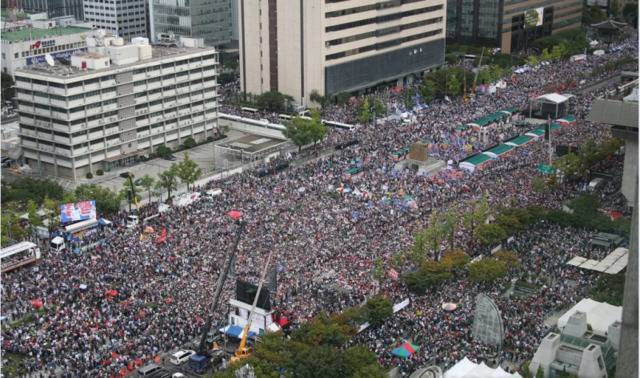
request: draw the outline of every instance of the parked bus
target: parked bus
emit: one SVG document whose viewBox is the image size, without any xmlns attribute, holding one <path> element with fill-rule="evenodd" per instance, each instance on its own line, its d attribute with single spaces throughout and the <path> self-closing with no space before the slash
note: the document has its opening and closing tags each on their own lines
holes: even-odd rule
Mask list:
<svg viewBox="0 0 640 378">
<path fill-rule="evenodd" d="M 10 271 L 25 265 L 33 263 L 41 258 L 41 253 L 36 244 L 27 241 L 23 241 L 0 250 L 0 264 L 2 273 Z"/>
<path fill-rule="evenodd" d="M 331 127 L 343 129 L 351 131 L 355 128 L 353 125 L 348 124 L 335 121 L 331 121 L 323 120 L 323 122 L 327 127 Z"/>
<path fill-rule="evenodd" d="M 258 109 L 247 107 L 241 107 L 241 110 L 253 113 L 258 113 Z"/>
</svg>

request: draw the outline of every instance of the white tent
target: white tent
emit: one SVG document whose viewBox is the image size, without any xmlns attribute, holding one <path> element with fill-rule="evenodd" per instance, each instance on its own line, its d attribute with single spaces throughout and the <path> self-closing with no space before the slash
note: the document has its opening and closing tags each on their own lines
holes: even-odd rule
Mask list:
<svg viewBox="0 0 640 378">
<path fill-rule="evenodd" d="M 555 104 L 560 104 L 566 102 L 569 98 L 563 95 L 556 93 L 548 93 L 550 94 L 545 94 L 540 96 L 535 99 L 538 100 L 542 100 Z"/>
<path fill-rule="evenodd" d="M 494 369 L 489 367 L 483 362 L 476 364 L 465 357 L 444 373 L 444 378 L 523 378 L 517 373 L 508 373 L 500 367 Z"/>
<path fill-rule="evenodd" d="M 588 298 L 583 299 L 558 319 L 557 327 L 562 330 L 567 324 L 569 317 L 577 311 L 580 311 L 586 313 L 587 319 L 587 323 L 591 325 L 593 332 L 597 334 L 604 335 L 608 330 L 608 326 L 616 321 L 621 321 L 622 313 L 622 306 L 615 306 L 602 302 L 598 302 Z"/>
</svg>

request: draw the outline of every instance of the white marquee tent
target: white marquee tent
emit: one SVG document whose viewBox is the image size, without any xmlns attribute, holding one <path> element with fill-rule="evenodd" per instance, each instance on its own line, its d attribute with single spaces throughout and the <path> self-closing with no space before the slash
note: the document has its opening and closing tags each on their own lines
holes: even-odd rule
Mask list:
<svg viewBox="0 0 640 378">
<path fill-rule="evenodd" d="M 586 313 L 587 319 L 587 323 L 590 324 L 594 333 L 602 335 L 606 334 L 609 326 L 616 321 L 621 321 L 622 313 L 622 306 L 614 306 L 604 302 L 598 302 L 588 298 L 584 298 L 559 318 L 557 325 L 559 329 L 563 329 L 566 325 L 570 316 L 579 311 Z"/>
<path fill-rule="evenodd" d="M 463 359 L 459 361 L 444 374 L 444 378 L 523 378 L 519 373 L 508 373 L 500 367 L 494 369 L 489 367 L 483 362 L 477 364 L 471 361 L 466 356 Z"/>
</svg>

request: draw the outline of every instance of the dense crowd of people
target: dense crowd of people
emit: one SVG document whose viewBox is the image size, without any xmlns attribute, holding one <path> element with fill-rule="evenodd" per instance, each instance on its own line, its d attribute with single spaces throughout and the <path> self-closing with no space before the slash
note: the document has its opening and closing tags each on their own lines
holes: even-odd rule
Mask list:
<svg viewBox="0 0 640 378">
<path fill-rule="evenodd" d="M 464 356 L 480 358 L 490 350 L 472 340 L 470 330 L 476 293 L 487 293 L 498 302 L 505 323 L 506 339 L 500 361 L 520 361 L 529 358 L 546 330 L 542 320 L 550 312 L 574 302 L 584 284 L 592 281 L 595 276 L 567 268 L 563 263 L 582 249 L 587 232 L 540 224 L 516 237 L 513 247 L 533 281 L 548 278 L 545 289 L 526 300 L 502 296 L 515 272 L 493 285 L 479 285 L 460 279 L 416 297 L 398 281 L 386 280 L 381 284 L 371 278 L 376 258 L 387 262 L 412 245 L 415 233 L 434 210 L 465 211 L 471 200 L 487 194 L 492 208 L 513 203 L 557 207 L 580 187 L 572 182 L 544 194 L 531 190 L 537 164 L 546 160 L 547 148 L 542 142 L 532 142 L 491 163 L 486 169 L 470 173 L 451 166 L 429 177 L 397 170 L 390 153 L 420 140 L 430 143 L 433 157 L 454 161 L 527 130 L 510 121 L 496 126 L 501 129 L 484 141 L 474 131 L 461 136 L 456 127 L 485 115 L 509 108 L 526 109 L 530 97 L 552 83 L 576 80 L 570 112 L 578 116 L 577 124 L 554 132 L 553 142 L 578 145 L 589 139 L 598 140 L 609 134 L 608 127 L 583 120 L 595 95 L 580 90 L 603 78 L 584 75 L 597 65 L 625 54 L 637 57 L 636 38 L 618 52 L 577 64 L 555 62 L 507 79 L 509 86 L 493 95 L 478 96 L 469 100 L 434 101 L 409 123 L 387 118 L 374 125 L 362 125 L 354 131 L 332 130 L 321 146 L 328 148 L 336 143 L 356 138 L 359 144 L 265 178 L 245 173 L 194 190 L 222 189 L 222 195 L 201 199 L 186 207 L 173 207 L 147 223 L 156 233 L 146 234 L 143 227 L 124 228 L 125 213 L 112 220 L 119 228 L 94 250 L 81 253 L 47 252 L 39 264 L 2 275 L 2 315 L 17 323 L 2 328 L 2 349 L 26 355 L 28 371 L 67 377 L 116 376 L 133 361 L 145 361 L 193 340 L 201 330 L 226 251 L 232 246 L 236 226 L 225 214 L 232 209 L 241 210 L 247 223 L 234 268 L 236 276 L 256 283 L 269 253 L 273 249 L 278 276 L 274 306 L 294 315 L 294 323 L 304 322 L 320 312 L 335 312 L 361 303 L 370 295 L 381 292 L 398 302 L 409 296 L 411 305 L 382 326 L 366 330 L 351 341 L 370 345 L 384 366 L 400 366 L 405 373 L 432 362 L 446 368 Z M 423 347 L 415 357 L 397 361 L 389 353 L 404 337 Z M 235 282 L 229 278 L 215 323 L 224 326 L 228 300 L 233 294 Z M 354 121 L 353 106 L 325 108 L 323 117 L 339 114 L 340 121 Z M 391 110 L 400 103 L 401 95 L 391 90 L 375 93 Z M 455 240 L 462 245 L 469 245 L 470 232 L 461 227 Z M 440 309 L 443 302 L 460 303 L 460 309 L 450 314 Z M 157 212 L 155 204 L 140 209 L 140 219 Z M 344 171 L 357 166 L 362 172 L 349 178 Z M 613 159 L 605 168 L 619 170 L 620 161 Z M 32 299 L 41 299 L 43 308 L 35 312 Z M 158 243 L 157 235 L 165 230 L 167 240 Z M 223 111 L 243 114 L 241 110 L 228 107 Z M 415 202 L 415 206 L 406 206 L 407 195 Z M 467 252 L 474 255 L 483 251 L 474 249 Z"/>
</svg>

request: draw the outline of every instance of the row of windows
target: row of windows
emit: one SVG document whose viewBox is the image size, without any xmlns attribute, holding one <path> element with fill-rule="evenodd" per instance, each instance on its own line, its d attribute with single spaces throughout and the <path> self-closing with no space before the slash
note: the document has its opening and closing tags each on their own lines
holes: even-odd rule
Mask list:
<svg viewBox="0 0 640 378">
<path fill-rule="evenodd" d="M 110 140 L 117 139 L 121 133 L 118 129 L 118 123 L 112 123 L 105 126 L 100 126 L 80 131 L 70 134 L 40 127 L 22 124 L 21 126 L 21 130 L 25 130 L 42 133 L 39 137 L 49 136 L 54 135 L 63 138 L 74 138 L 98 132 L 102 133 L 104 130 L 109 131 L 119 131 L 115 133 L 107 136 L 101 136 L 100 139 L 92 140 L 91 143 L 96 143 L 105 139 Z M 193 107 L 202 106 L 206 101 L 200 101 L 195 103 L 164 111 L 164 115 L 177 110 L 188 110 Z M 147 119 L 163 116 L 163 112 L 160 111 L 147 115 L 136 117 L 136 120 L 141 122 Z M 151 125 L 147 125 L 137 128 L 138 131 L 145 131 L 152 127 L 153 129 L 164 126 L 164 122 L 158 122 Z M 188 120 L 195 116 L 204 115 L 205 111 L 204 110 L 199 112 L 181 116 L 177 119 L 181 121 Z M 22 138 L 29 140 L 36 140 L 29 136 L 25 136 Z M 73 147 L 78 149 L 82 144 L 86 144 L 88 142 L 82 142 L 82 143 Z"/>
<path fill-rule="evenodd" d="M 331 18 L 360 13 L 372 10 L 381 10 L 400 6 L 405 4 L 416 3 L 414 2 L 425 1 L 423 0 L 395 0 L 382 3 L 377 3 L 369 5 L 362 6 L 324 13 L 326 18 Z"/>
<path fill-rule="evenodd" d="M 326 60 L 333 60 L 366 52 L 376 50 L 382 50 L 391 47 L 397 46 L 404 43 L 437 35 L 442 34 L 442 29 L 438 29 L 433 31 L 427 32 L 392 40 L 371 45 L 343 52 L 332 54 L 326 55 Z"/>
<path fill-rule="evenodd" d="M 360 34 L 352 36 L 328 41 L 327 44 L 329 46 L 334 46 L 342 44 L 356 41 L 372 37 L 381 37 L 386 35 L 398 33 L 402 31 L 414 28 L 428 25 L 444 21 L 442 17 L 438 17 L 427 20 L 420 21 L 408 24 L 401 25 L 388 28 L 380 29 L 371 32 L 365 33 Z"/>
<path fill-rule="evenodd" d="M 444 5 L 440 4 L 441 5 L 432 6 L 398 13 L 366 19 L 361 20 L 327 27 L 325 29 L 326 32 L 332 32 L 349 29 L 357 27 L 371 24 L 387 22 L 401 19 L 405 17 L 427 13 L 437 11 L 442 9 Z"/>
</svg>

